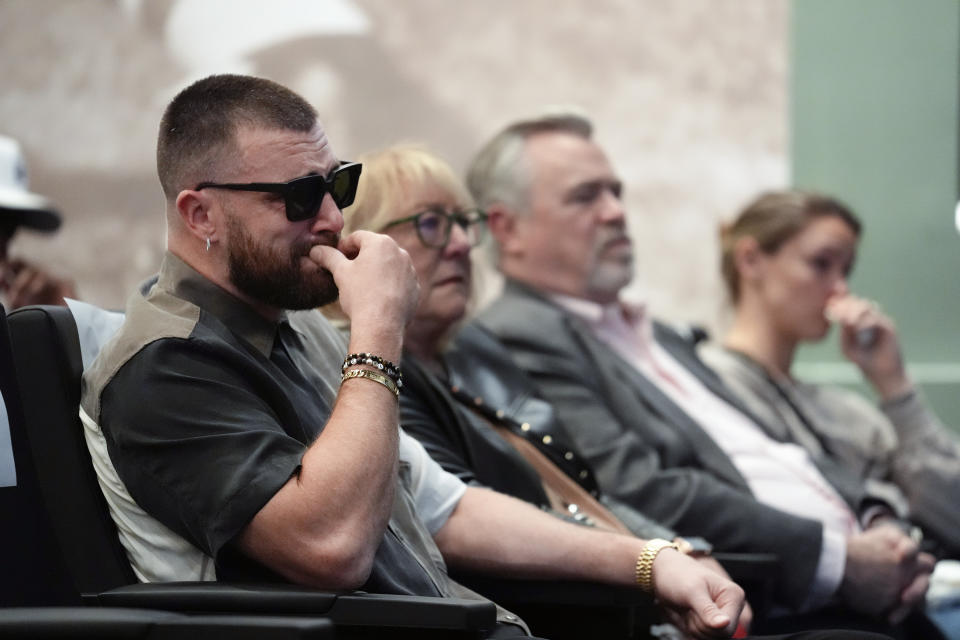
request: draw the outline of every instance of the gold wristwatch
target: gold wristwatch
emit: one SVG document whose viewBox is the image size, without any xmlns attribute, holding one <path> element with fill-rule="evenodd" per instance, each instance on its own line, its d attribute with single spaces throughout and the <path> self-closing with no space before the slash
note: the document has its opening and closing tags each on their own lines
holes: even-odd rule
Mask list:
<svg viewBox="0 0 960 640">
<path fill-rule="evenodd" d="M 653 564 L 657 556 L 663 549 L 672 548 L 679 551 L 679 546 L 674 542 L 659 538 L 655 538 L 650 540 L 646 543 L 637 559 L 635 569 L 635 574 L 636 582 L 642 590 L 649 593 L 653 591 Z"/>
</svg>

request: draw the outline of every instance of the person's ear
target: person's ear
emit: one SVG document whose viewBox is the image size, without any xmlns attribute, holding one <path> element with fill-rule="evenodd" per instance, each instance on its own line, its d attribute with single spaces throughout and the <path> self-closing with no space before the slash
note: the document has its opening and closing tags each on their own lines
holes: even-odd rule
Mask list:
<svg viewBox="0 0 960 640">
<path fill-rule="evenodd" d="M 766 261 L 766 254 L 762 251 L 755 237 L 748 236 L 737 239 L 733 249 L 734 266 L 739 275 L 741 282 L 753 282 L 762 276 Z"/>
<path fill-rule="evenodd" d="M 176 207 L 179 215 L 185 227 L 200 240 L 205 242 L 208 238 L 212 241 L 217 240 L 217 232 L 220 219 L 220 209 L 217 201 L 208 192 L 196 190 L 183 190 L 178 195 L 176 201 Z"/>
<path fill-rule="evenodd" d="M 487 225 L 491 235 L 497 243 L 500 255 L 508 255 L 517 251 L 519 242 L 517 241 L 518 221 L 516 214 L 503 204 L 497 203 L 489 207 L 487 211 Z"/>
</svg>

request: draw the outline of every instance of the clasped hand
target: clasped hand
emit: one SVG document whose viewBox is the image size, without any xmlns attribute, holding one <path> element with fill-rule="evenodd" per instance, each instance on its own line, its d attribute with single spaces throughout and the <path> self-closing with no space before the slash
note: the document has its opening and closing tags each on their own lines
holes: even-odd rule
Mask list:
<svg viewBox="0 0 960 640">
<path fill-rule="evenodd" d="M 654 564 L 654 592 L 661 606 L 665 609 L 668 619 L 688 636 L 694 638 L 729 638 L 735 630 L 745 604 L 745 595 L 740 587 L 716 569 L 671 549 L 667 549 L 658 554 Z"/>
<path fill-rule="evenodd" d="M 840 594 L 853 609 L 871 615 L 885 616 L 891 623 L 898 623 L 923 600 L 935 562 L 931 555 L 920 551 L 916 543 L 896 526 L 887 523 L 878 525 L 848 538 L 846 567 Z"/>
</svg>

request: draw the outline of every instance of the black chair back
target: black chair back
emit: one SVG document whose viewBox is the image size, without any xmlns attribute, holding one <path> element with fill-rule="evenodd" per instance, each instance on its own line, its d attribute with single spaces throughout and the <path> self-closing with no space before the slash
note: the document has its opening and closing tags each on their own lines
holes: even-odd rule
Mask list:
<svg viewBox="0 0 960 640">
<path fill-rule="evenodd" d="M 304 615 L 329 618 L 337 627 L 337 637 L 358 638 L 476 638 L 495 625 L 495 609 L 492 603 L 474 600 L 322 591 L 289 585 L 232 585 L 224 583 L 138 584 L 102 494 L 84 437 L 79 405 L 83 366 L 76 322 L 67 307 L 35 306 L 15 310 L 0 325 L 0 378 L 4 398 L 10 397 L 11 423 L 19 483 L 13 492 L 0 487 L 0 586 L 0 605 L 40 606 L 83 602 L 111 607 L 135 607 L 173 611 L 272 616 Z M 0 636 L 6 622 L 0 614 Z M 23 520 L 17 528 L 6 523 Z M 66 615 L 59 609 L 50 615 Z M 260 633 L 252 624 L 251 633 Z M 33 599 L 23 596 L 35 592 Z"/>
<path fill-rule="evenodd" d="M 61 555 L 70 571 L 75 594 L 93 594 L 136 581 L 99 486 L 83 435 L 83 428 L 78 415 L 79 408 L 82 361 L 76 324 L 69 308 L 56 306 L 23 307 L 10 313 L 8 319 L 14 367 L 23 403 L 24 427 L 38 481 L 39 496 Z"/>
<path fill-rule="evenodd" d="M 48 512 L 45 508 L 26 428 L 20 390 L 15 372 L 6 314 L 0 305 L 0 390 L 6 410 L 6 423 L 0 421 L 0 430 L 8 429 L 12 449 L 14 482 L 4 482 L 9 486 L 0 486 L 0 607 L 79 604 L 79 596 L 74 588 L 55 537 Z M 8 464 L 10 458 L 6 455 L 0 464 Z M 4 476 L 10 475 L 11 469 L 6 468 Z"/>
</svg>

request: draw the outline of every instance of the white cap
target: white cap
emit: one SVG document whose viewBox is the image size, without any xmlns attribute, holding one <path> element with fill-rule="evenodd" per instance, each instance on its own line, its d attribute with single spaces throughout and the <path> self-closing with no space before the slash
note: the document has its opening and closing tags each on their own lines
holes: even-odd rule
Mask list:
<svg viewBox="0 0 960 640">
<path fill-rule="evenodd" d="M 0 135 L 0 226 L 9 225 L 14 227 L 23 226 L 43 231 L 51 231 L 60 227 L 61 219 L 59 213 L 48 199 L 28 191 L 28 178 L 25 160 L 19 143 L 12 138 Z"/>
</svg>

